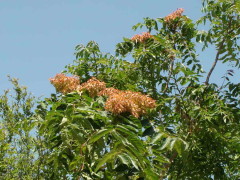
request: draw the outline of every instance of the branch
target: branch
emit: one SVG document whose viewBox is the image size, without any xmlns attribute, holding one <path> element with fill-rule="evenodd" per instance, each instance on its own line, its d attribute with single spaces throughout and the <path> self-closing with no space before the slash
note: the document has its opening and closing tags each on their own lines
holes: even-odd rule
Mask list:
<svg viewBox="0 0 240 180">
<path fill-rule="evenodd" d="M 174 63 L 175 57 L 175 55 L 173 55 L 171 59 L 170 57 L 171 61 L 170 67 L 167 80 L 165 88 L 163 92 L 164 93 L 167 91 L 170 80 L 172 75 Z M 176 46 L 175 43 L 173 47 L 174 49 L 175 50 L 176 50 Z"/>
<path fill-rule="evenodd" d="M 218 50 L 218 51 L 216 55 L 215 60 L 207 76 L 205 83 L 205 85 L 208 85 L 209 84 L 209 80 L 212 73 L 215 68 L 218 61 L 219 60 L 220 52 L 225 42 L 226 38 L 224 38 L 220 44 Z M 231 34 L 231 33 L 235 30 L 230 28 L 232 24 L 231 20 L 233 19 L 230 19 L 228 25 L 228 29 L 232 29 L 227 31 L 227 35 Z"/>
<path fill-rule="evenodd" d="M 177 156 L 178 155 L 176 151 L 172 154 L 172 155 L 169 160 L 169 163 L 164 166 L 166 170 L 167 171 L 162 171 L 164 172 L 160 175 L 159 180 L 163 180 L 166 174 L 166 173 L 169 169 L 174 160 Z"/>
<path fill-rule="evenodd" d="M 164 93 L 167 91 L 168 87 L 171 77 L 173 70 L 174 63 L 174 59 L 172 59 L 172 61 L 170 65 L 168 76 L 165 88 L 163 92 Z"/>
<path fill-rule="evenodd" d="M 216 55 L 215 60 L 207 76 L 205 83 L 205 85 L 208 85 L 209 84 L 209 80 L 212 73 L 215 68 L 218 61 L 219 60 L 220 52 L 224 44 L 225 40 L 224 38 L 223 40 L 220 44 L 219 49 L 218 47 L 218 51 Z"/>
</svg>

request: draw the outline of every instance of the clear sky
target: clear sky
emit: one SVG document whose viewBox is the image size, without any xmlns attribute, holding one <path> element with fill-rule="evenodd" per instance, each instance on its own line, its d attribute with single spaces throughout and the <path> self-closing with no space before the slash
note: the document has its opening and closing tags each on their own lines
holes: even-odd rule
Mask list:
<svg viewBox="0 0 240 180">
<path fill-rule="evenodd" d="M 42 95 L 46 96 L 55 91 L 48 79 L 63 70 L 65 65 L 71 63 L 74 59 L 74 49 L 77 44 L 86 44 L 88 41 L 93 40 L 99 43 L 100 47 L 103 52 L 107 52 L 114 53 L 116 43 L 121 42 L 123 37 L 131 37 L 137 33 L 130 29 L 135 24 L 142 21 L 142 18 L 147 17 L 155 18 L 160 17 L 164 17 L 178 8 L 185 8 L 184 14 L 195 20 L 201 16 L 200 7 L 201 9 L 201 0 L 0 0 L 0 91 L 10 87 L 7 77 L 8 74 L 19 79 L 21 84 L 27 86 L 30 91 L 36 96 Z M 213 58 L 209 59 L 208 67 L 213 63 Z"/>
</svg>

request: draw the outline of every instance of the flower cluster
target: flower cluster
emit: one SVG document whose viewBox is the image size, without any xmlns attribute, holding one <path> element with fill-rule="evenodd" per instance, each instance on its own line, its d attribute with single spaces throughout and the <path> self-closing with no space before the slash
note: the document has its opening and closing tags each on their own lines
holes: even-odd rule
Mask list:
<svg viewBox="0 0 240 180">
<path fill-rule="evenodd" d="M 165 22 L 170 22 L 175 19 L 182 16 L 182 14 L 184 11 L 184 9 L 182 8 L 178 8 L 178 9 L 164 18 Z"/>
<path fill-rule="evenodd" d="M 60 93 L 66 94 L 76 90 L 79 85 L 80 85 L 80 81 L 78 77 L 76 76 L 68 77 L 64 74 L 55 74 L 57 75 L 53 78 L 51 78 L 49 79 L 51 83 L 55 87 L 57 92 L 62 92 Z"/>
<path fill-rule="evenodd" d="M 71 77 L 67 77 L 66 75 L 62 74 L 57 74 L 54 78 L 50 78 L 50 82 L 54 85 L 57 91 L 66 94 L 71 92 L 76 91 L 80 92 L 86 90 L 89 94 L 91 97 L 100 96 L 106 96 L 108 97 L 105 105 L 105 109 L 115 114 L 120 114 L 126 112 L 128 112 L 137 118 L 142 115 L 146 113 L 147 109 L 152 108 L 156 106 L 155 100 L 149 97 L 138 92 L 126 91 L 119 90 L 114 88 L 106 88 L 106 83 L 98 80 L 94 77 L 93 77 L 86 82 L 81 84 L 80 86 L 80 83 L 79 78 L 75 76 Z"/>
<path fill-rule="evenodd" d="M 145 114 L 147 109 L 152 108 L 154 108 L 156 105 L 155 100 L 154 100 L 151 98 L 138 92 L 126 91 L 119 91 L 116 93 L 111 94 L 107 100 L 105 105 L 105 109 L 115 114 L 122 114 L 120 113 L 128 112 L 137 118 L 141 115 Z"/>
<path fill-rule="evenodd" d="M 82 85 L 78 87 L 78 91 L 80 91 L 87 90 L 90 96 L 93 97 L 97 96 L 99 92 L 105 89 L 106 87 L 106 86 L 105 82 L 102 82 L 98 80 L 94 77 L 93 77 L 86 82 L 82 84 L 80 84 Z"/>
<path fill-rule="evenodd" d="M 138 34 L 133 36 L 131 39 L 133 41 L 142 43 L 149 39 L 153 37 L 149 32 L 143 32 L 142 34 Z"/>
</svg>

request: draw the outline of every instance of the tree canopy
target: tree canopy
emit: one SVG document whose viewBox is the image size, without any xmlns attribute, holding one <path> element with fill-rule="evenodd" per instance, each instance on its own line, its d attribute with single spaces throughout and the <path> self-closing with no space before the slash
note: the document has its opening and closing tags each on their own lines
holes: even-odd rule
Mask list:
<svg viewBox="0 0 240 180">
<path fill-rule="evenodd" d="M 0 98 L 0 178 L 5 179 L 130 179 L 136 180 L 141 179 L 236 179 L 240 179 L 240 108 L 239 104 L 240 84 L 232 82 L 230 77 L 235 73 L 232 69 L 228 69 L 221 85 L 210 78 L 218 63 L 231 64 L 237 71 L 240 66 L 239 52 L 240 16 L 240 1 L 230 0 L 202 0 L 202 7 L 203 16 L 196 23 L 184 14 L 184 9 L 180 8 L 165 17 L 153 19 L 147 17 L 140 23 L 133 26 L 133 30 L 142 29 L 142 33 L 129 38 L 123 38 L 123 42 L 117 43 L 115 55 L 101 52 L 98 44 L 94 41 L 76 46 L 76 60 L 71 64 L 66 66 L 64 71 L 51 78 L 50 82 L 56 89 L 56 93 L 43 100 L 38 100 L 30 95 L 15 79 L 9 79 L 13 82 L 15 95 L 10 97 L 7 90 Z M 205 72 L 196 50 L 199 46 L 203 47 L 200 53 L 204 54 L 206 49 L 211 46 L 216 48 L 215 59 L 212 60 L 209 72 Z M 207 27 L 204 31 L 199 27 Z"/>
</svg>

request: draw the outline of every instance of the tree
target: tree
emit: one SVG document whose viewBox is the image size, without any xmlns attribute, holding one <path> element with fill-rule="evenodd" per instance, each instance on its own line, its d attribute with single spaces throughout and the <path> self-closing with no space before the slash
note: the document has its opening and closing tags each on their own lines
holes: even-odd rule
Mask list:
<svg viewBox="0 0 240 180">
<path fill-rule="evenodd" d="M 134 30 L 143 28 L 145 32 L 126 39 L 116 45 L 116 55 L 105 54 L 101 52 L 97 43 L 92 41 L 85 45 L 77 45 L 76 50 L 76 59 L 73 64 L 67 65 L 65 71 L 49 80 L 55 86 L 57 93 L 39 103 L 34 116 L 42 144 L 43 150 L 38 154 L 40 158 L 45 157 L 42 161 L 41 177 L 48 179 L 239 179 L 240 175 L 239 163 L 240 159 L 240 117 L 239 96 L 240 84 L 231 82 L 229 77 L 233 75 L 233 70 L 228 70 L 221 85 L 212 82 L 211 75 L 219 62 L 232 64 L 235 68 L 239 69 L 240 2 L 232 0 L 203 0 L 203 10 L 204 16 L 195 23 L 183 13 L 184 9 L 179 9 L 165 17 L 156 19 L 144 18 L 143 22 L 132 26 Z M 204 72 L 195 49 L 198 44 L 202 44 L 202 54 L 208 46 L 214 46 L 216 50 L 216 55 L 211 68 L 209 72 Z M 207 24 L 207 31 L 200 31 L 198 26 Z M 133 58 L 131 62 L 125 61 L 126 57 Z M 66 76 L 70 73 L 74 76 Z"/>
</svg>

